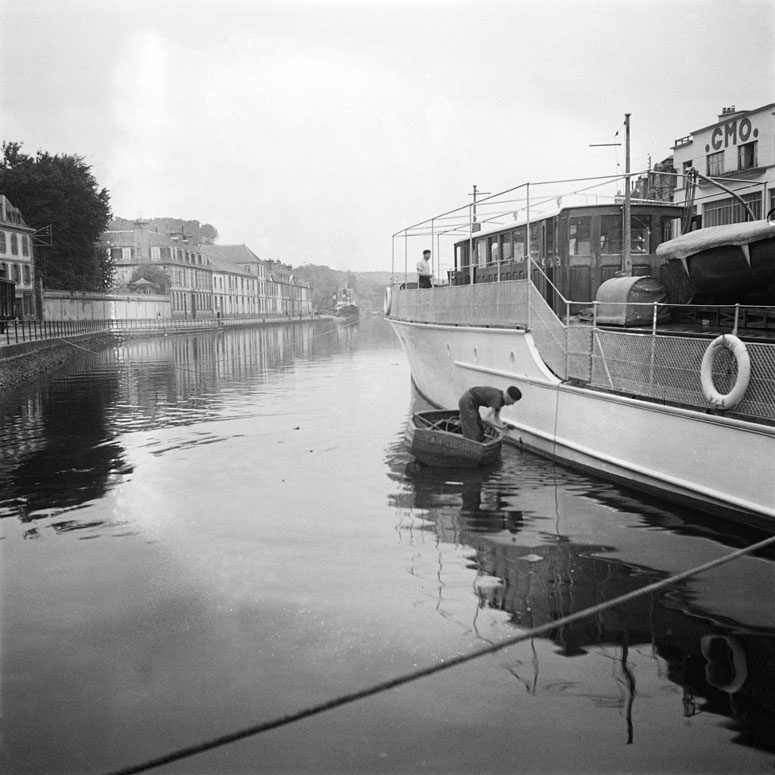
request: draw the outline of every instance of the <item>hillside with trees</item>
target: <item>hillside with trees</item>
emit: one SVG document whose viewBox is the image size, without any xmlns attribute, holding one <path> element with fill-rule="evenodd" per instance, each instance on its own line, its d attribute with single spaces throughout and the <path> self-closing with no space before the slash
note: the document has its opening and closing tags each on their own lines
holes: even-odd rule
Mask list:
<svg viewBox="0 0 775 775">
<path fill-rule="evenodd" d="M 197 220 L 190 220 L 168 217 L 158 217 L 142 221 L 147 229 L 166 235 L 175 234 L 181 234 L 191 239 L 191 244 L 198 246 L 215 244 L 219 236 L 216 228 L 210 224 L 202 223 Z M 109 230 L 130 230 L 134 228 L 135 221 L 120 217 L 115 217 L 108 225 Z"/>
</svg>

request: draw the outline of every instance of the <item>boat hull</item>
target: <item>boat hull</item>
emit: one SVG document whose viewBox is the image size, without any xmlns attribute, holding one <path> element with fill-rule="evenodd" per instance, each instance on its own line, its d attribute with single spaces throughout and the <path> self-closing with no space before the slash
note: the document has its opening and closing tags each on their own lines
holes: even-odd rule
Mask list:
<svg viewBox="0 0 775 775">
<path fill-rule="evenodd" d="M 501 418 L 511 426 L 505 437 L 544 455 L 674 501 L 704 508 L 709 512 L 772 526 L 775 520 L 775 427 L 564 383 L 545 366 L 530 331 L 427 323 L 393 318 L 389 320 L 407 357 L 415 386 L 426 399 L 438 407 L 455 407 L 462 392 L 475 385 L 489 384 L 502 388 L 515 383 L 523 393 L 522 401 L 501 411 Z"/>
<path fill-rule="evenodd" d="M 455 410 L 432 410 L 414 414 L 407 424 L 406 437 L 407 447 L 417 460 L 429 466 L 460 467 L 474 467 L 487 465 L 499 460 L 503 441 L 504 435 L 488 428 L 486 439 L 482 442 L 463 437 L 462 433 L 441 429 L 453 427 L 454 422 L 459 430 L 459 412 Z"/>
</svg>

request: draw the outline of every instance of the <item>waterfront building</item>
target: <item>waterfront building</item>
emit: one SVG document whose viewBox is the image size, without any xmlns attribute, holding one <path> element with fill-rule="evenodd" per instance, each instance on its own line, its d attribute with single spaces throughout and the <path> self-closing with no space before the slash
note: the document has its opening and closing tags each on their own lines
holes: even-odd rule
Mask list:
<svg viewBox="0 0 775 775">
<path fill-rule="evenodd" d="M 290 286 L 292 310 L 292 314 L 304 316 L 311 315 L 313 310 L 312 299 L 312 287 L 309 282 L 291 274 L 290 281 Z"/>
<path fill-rule="evenodd" d="M 212 270 L 199 247 L 191 245 L 190 240 L 183 235 L 167 235 L 147 228 L 148 222 L 136 219 L 133 230 L 104 231 L 101 240 L 102 247 L 109 251 L 115 267 L 115 283 L 117 287 L 128 286 L 136 270 L 150 264 L 156 266 L 166 274 L 170 282 L 169 292 L 173 317 L 195 318 L 213 316 Z"/>
<path fill-rule="evenodd" d="M 15 306 L 14 315 L 20 319 L 35 318 L 35 297 L 34 293 L 35 273 L 33 246 L 33 237 L 35 230 L 26 224 L 19 209 L 10 202 L 5 195 L 0 194 L 0 277 L 15 283 Z"/>
<path fill-rule="evenodd" d="M 290 267 L 284 265 L 278 260 L 269 259 L 267 262 L 267 280 L 266 284 L 267 292 L 267 302 L 269 313 L 278 315 L 291 314 L 287 311 L 289 303 L 289 295 L 286 291 L 290 281 L 291 273 Z"/>
<path fill-rule="evenodd" d="M 137 291 L 137 270 L 148 265 L 155 265 L 169 277 L 169 292 L 173 317 L 210 317 L 219 314 L 223 317 L 290 316 L 312 315 L 312 290 L 310 284 L 293 275 L 293 268 L 276 260 L 263 260 L 245 245 L 192 245 L 190 239 L 183 234 L 164 234 L 148 227 L 148 221 L 136 220 L 132 229 L 105 231 L 101 239 L 102 248 L 109 251 L 115 267 L 115 285 Z"/>
<path fill-rule="evenodd" d="M 695 227 L 706 227 L 746 221 L 745 208 L 731 192 L 738 194 L 748 205 L 756 219 L 762 219 L 775 205 L 775 102 L 752 110 L 738 110 L 733 106 L 724 108 L 716 121 L 676 140 L 673 149 L 673 164 L 679 175 L 674 198 L 675 203 L 690 205 L 693 209 Z M 695 186 L 691 177 L 684 177 L 693 168 L 702 176 L 716 179 L 726 187 L 726 191 L 698 176 Z"/>
<path fill-rule="evenodd" d="M 209 245 L 200 247 L 212 271 L 213 307 L 218 315 L 225 317 L 249 316 L 254 317 L 262 313 L 261 290 L 263 271 L 263 265 L 259 258 L 245 245 L 232 245 L 226 246 Z"/>
<path fill-rule="evenodd" d="M 294 275 L 292 267 L 277 260 L 268 259 L 267 263 L 267 302 L 272 313 L 293 316 L 305 316 L 312 314 L 312 292 L 311 285 L 306 281 Z"/>
</svg>

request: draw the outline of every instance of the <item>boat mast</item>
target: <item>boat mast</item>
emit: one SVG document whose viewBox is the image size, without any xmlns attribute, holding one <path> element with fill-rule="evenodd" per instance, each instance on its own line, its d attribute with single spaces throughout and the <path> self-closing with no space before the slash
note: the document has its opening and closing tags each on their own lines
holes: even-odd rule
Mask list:
<svg viewBox="0 0 775 775">
<path fill-rule="evenodd" d="M 632 273 L 631 244 L 631 213 L 630 180 L 630 113 L 625 113 L 625 188 L 624 197 L 623 228 L 622 265 L 622 271 L 629 277 Z"/>
</svg>

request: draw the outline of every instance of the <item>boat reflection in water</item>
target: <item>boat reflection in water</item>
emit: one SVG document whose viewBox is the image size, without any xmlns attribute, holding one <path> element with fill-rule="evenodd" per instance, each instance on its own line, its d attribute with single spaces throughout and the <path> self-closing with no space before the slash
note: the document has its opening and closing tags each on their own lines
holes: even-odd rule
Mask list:
<svg viewBox="0 0 775 775">
<path fill-rule="evenodd" d="M 504 450 L 504 464 L 493 470 L 440 469 L 405 462 L 397 449 L 391 467 L 408 489 L 397 496 L 395 505 L 412 515 L 420 530 L 431 531 L 440 545 L 469 546 L 468 567 L 474 574 L 472 603 L 479 609 L 497 609 L 508 614 L 509 625 L 525 631 L 622 596 L 761 540 L 761 535 L 724 535 L 722 524 L 703 523 L 699 514 L 630 498 L 622 489 L 558 468 L 555 488 L 533 480 L 540 468 L 531 454 L 511 447 Z M 606 647 L 617 651 L 617 681 L 622 688 L 621 706 L 627 718 L 628 742 L 632 742 L 636 680 L 627 658 L 646 646 L 667 678 L 681 689 L 684 718 L 706 712 L 724 717 L 739 743 L 775 752 L 775 630 L 773 626 L 771 595 L 775 566 L 772 553 L 765 557 L 745 556 L 657 592 L 653 592 L 551 631 L 548 637 L 564 657 L 575 657 Z M 532 678 L 520 678 L 529 691 L 538 692 L 537 664 Z M 444 596 L 445 578 L 439 569 L 439 595 Z"/>
</svg>

